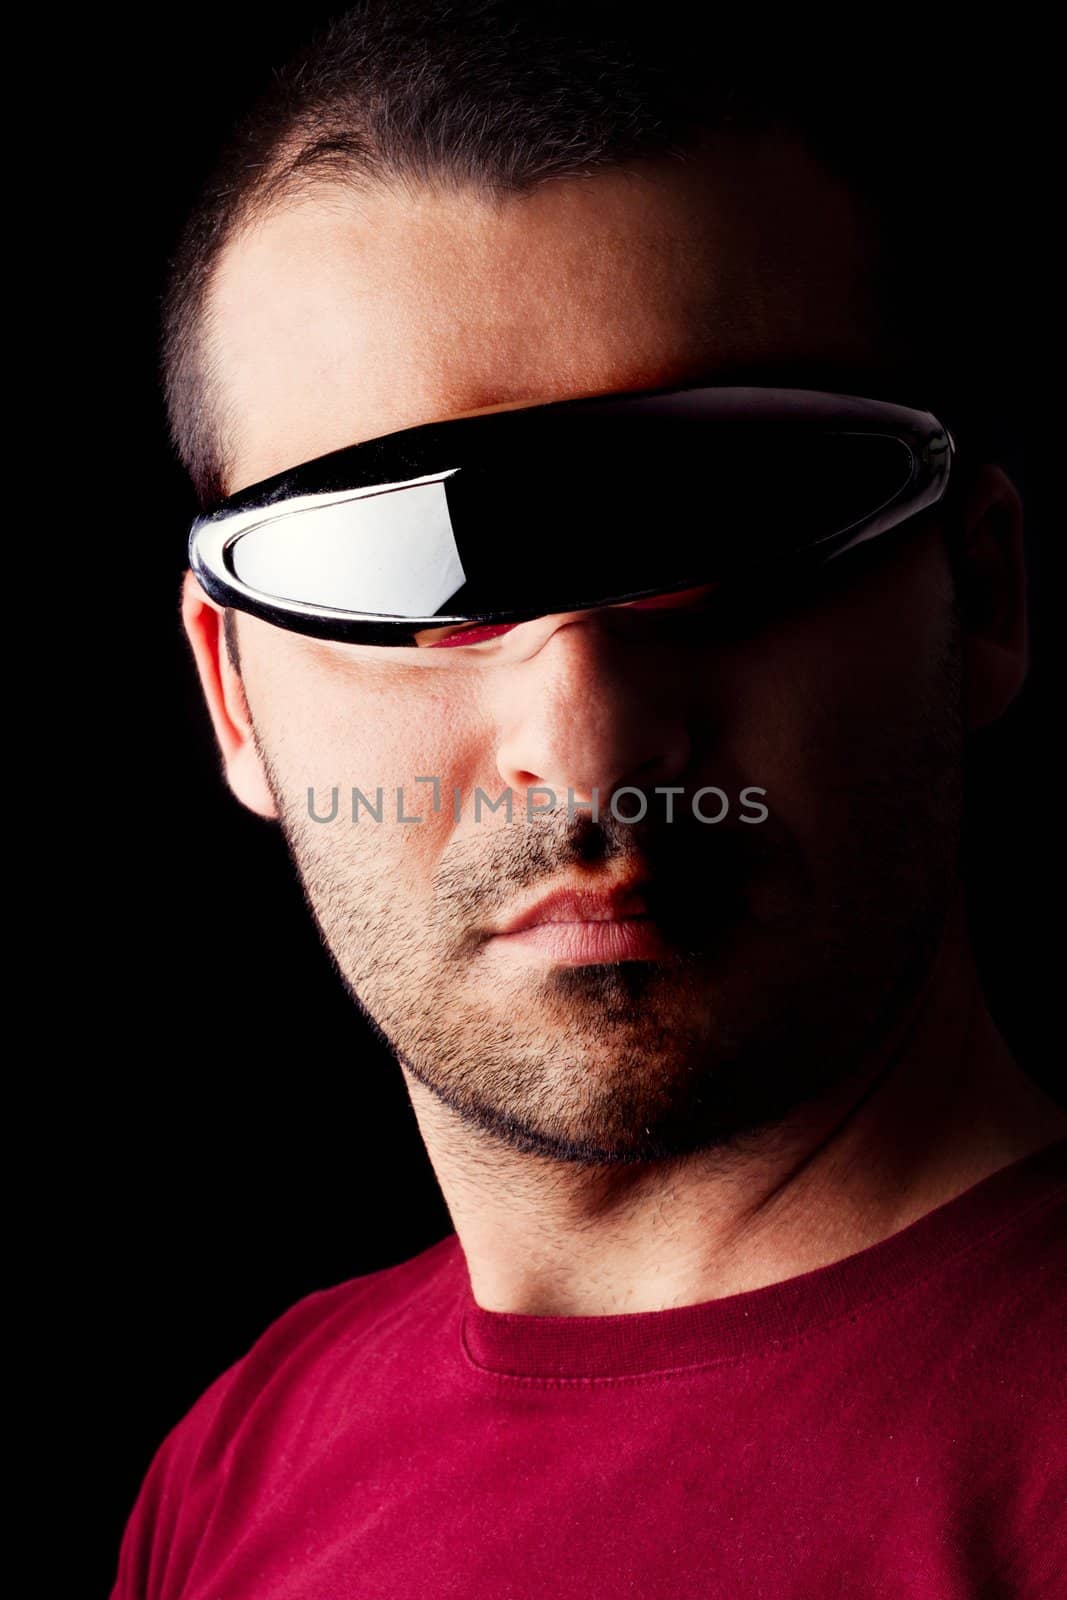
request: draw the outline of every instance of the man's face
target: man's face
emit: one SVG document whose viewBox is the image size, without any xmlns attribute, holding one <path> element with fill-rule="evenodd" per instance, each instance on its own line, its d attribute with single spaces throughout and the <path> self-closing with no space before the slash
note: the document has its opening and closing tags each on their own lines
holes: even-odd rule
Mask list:
<svg viewBox="0 0 1067 1600">
<path fill-rule="evenodd" d="M 619 609 L 537 620 L 478 650 L 392 651 L 317 641 L 241 615 L 239 633 L 245 696 L 271 792 L 311 906 L 344 980 L 411 1073 L 469 1121 L 521 1148 L 592 1160 L 649 1157 L 713 1143 L 776 1120 L 850 1071 L 907 997 L 938 934 L 954 885 L 962 727 L 951 582 L 938 531 L 928 522 L 831 565 L 822 584 L 760 610 Z M 796 146 L 771 138 L 684 165 L 650 164 L 492 202 L 469 195 L 321 193 L 275 214 L 226 255 L 214 298 L 215 344 L 231 428 L 231 492 L 303 460 L 402 427 L 510 405 L 691 382 L 741 362 L 874 362 L 869 250 L 844 192 Z M 634 959 L 568 958 L 557 942 L 499 934 L 515 913 L 556 889 L 599 888 L 641 881 L 656 926 Z M 622 784 L 649 796 L 642 822 L 616 821 L 608 801 Z M 701 821 L 690 798 L 711 785 L 729 801 L 721 822 Z M 385 797 L 382 822 L 349 806 L 352 788 Z M 473 808 L 476 789 L 494 800 L 510 788 L 513 814 Z M 529 816 L 532 787 L 551 788 L 559 804 Z M 565 803 L 598 791 L 601 820 Z M 745 788 L 759 789 L 767 820 L 740 802 Z M 566 541 L 547 540 L 538 560 L 566 559 Z M 681 788 L 667 822 L 663 786 Z M 710 794 L 700 811 L 714 818 L 723 804 Z"/>
</svg>

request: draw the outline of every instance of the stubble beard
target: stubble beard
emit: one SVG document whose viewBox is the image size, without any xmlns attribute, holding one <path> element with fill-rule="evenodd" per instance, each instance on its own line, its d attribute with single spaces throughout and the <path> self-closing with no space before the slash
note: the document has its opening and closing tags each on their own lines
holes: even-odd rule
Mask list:
<svg viewBox="0 0 1067 1600">
<path fill-rule="evenodd" d="M 873 1054 L 919 991 L 938 949 L 957 882 L 962 802 L 962 732 L 958 630 L 910 747 L 885 778 L 871 773 L 855 792 L 854 825 L 812 861 L 766 824 L 724 832 L 698 823 L 632 824 L 554 814 L 496 829 L 444 851 L 428 907 L 389 898 L 398 863 L 375 831 L 349 829 L 349 846 L 299 813 L 267 749 L 259 748 L 309 908 L 346 991 L 406 1071 L 476 1134 L 521 1152 L 592 1166 L 665 1160 L 695 1152 L 739 1148 L 781 1127 L 799 1109 L 864 1077 Z M 489 912 L 574 868 L 625 857 L 639 849 L 653 862 L 663 887 L 658 907 L 678 938 L 677 960 L 532 967 L 493 962 L 473 928 L 490 920 Z"/>
</svg>

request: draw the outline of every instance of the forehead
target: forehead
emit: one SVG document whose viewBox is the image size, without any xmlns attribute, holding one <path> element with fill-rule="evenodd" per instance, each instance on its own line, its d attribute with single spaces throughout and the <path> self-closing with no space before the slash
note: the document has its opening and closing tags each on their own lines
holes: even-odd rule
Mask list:
<svg viewBox="0 0 1067 1600">
<path fill-rule="evenodd" d="M 318 189 L 272 213 L 230 245 L 221 260 L 209 303 L 210 353 L 220 386 L 232 491 L 336 448 L 418 423 L 543 400 L 715 378 L 717 369 L 769 362 L 863 362 L 873 353 L 872 248 L 848 192 L 795 142 L 768 137 L 725 141 L 685 162 L 652 161 L 546 184 L 526 194 L 491 198 L 468 191 Z"/>
</svg>

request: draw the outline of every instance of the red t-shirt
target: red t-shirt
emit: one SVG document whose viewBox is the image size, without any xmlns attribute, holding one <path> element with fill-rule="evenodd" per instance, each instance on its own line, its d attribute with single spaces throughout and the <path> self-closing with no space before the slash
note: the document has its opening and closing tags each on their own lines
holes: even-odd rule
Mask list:
<svg viewBox="0 0 1067 1600">
<path fill-rule="evenodd" d="M 1000 1171 L 887 1239 L 835 1263 L 763 1288 L 664 1312 L 569 1318 L 510 1315 L 479 1309 L 454 1235 L 403 1264 L 310 1294 L 291 1307 L 207 1390 L 157 1450 L 126 1528 L 112 1600 L 609 1600 L 869 1600 L 1063 1600 L 1067 1593 L 1067 1387 L 1065 1383 L 1067 1138 Z"/>
</svg>

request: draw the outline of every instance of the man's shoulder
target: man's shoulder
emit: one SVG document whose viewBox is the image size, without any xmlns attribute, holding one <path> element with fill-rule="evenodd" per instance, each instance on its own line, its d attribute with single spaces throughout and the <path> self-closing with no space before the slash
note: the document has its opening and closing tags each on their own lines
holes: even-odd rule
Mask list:
<svg viewBox="0 0 1067 1600">
<path fill-rule="evenodd" d="M 1051 1304 L 1047 1291 L 1054 1285 L 1062 1297 L 1066 1265 L 1064 1245 L 1067 1210 L 1067 1138 L 1061 1138 L 1002 1168 L 924 1218 L 899 1236 L 901 1253 L 917 1289 L 945 1303 L 958 1298 L 962 1314 L 975 1326 L 985 1319 L 995 1321 L 1006 1305 L 1027 1302 L 1034 1311 Z M 982 1293 L 975 1293 L 976 1278 L 982 1281 Z"/>
<path fill-rule="evenodd" d="M 388 1323 L 393 1334 L 400 1337 L 403 1326 L 425 1312 L 427 1302 L 454 1295 L 466 1269 L 456 1234 L 451 1234 L 407 1260 L 339 1282 L 301 1297 L 267 1325 L 244 1354 L 221 1375 L 192 1410 L 204 1409 L 206 1420 L 218 1421 L 232 1407 L 242 1415 L 263 1387 L 270 1384 L 276 1393 L 282 1383 L 298 1384 L 303 1380 L 325 1382 L 335 1361 L 350 1361 L 383 1321 Z"/>
<path fill-rule="evenodd" d="M 353 1277 L 302 1296 L 269 1324 L 231 1370 L 254 1368 L 261 1363 L 275 1370 L 279 1361 L 322 1351 L 353 1333 L 362 1335 L 379 1316 L 402 1317 L 428 1294 L 454 1291 L 465 1266 L 456 1234 L 452 1234 L 398 1264 Z"/>
<path fill-rule="evenodd" d="M 985 1315 L 994 1329 L 1001 1329 L 1004 1315 L 1013 1315 L 1020 1322 L 1014 1340 L 1001 1346 L 1019 1356 L 1025 1343 L 1042 1340 L 1049 1356 L 1058 1344 L 1067 1306 L 1067 1137 L 1014 1164 L 1017 1181 L 1008 1192 L 1011 1203 L 1000 1220 L 990 1209 L 987 1232 L 979 1232 L 974 1245 L 969 1276 L 981 1275 L 982 1294 L 973 1296 L 968 1315 L 975 1324 Z M 961 1265 L 966 1274 L 968 1264 L 966 1251 Z M 1047 1342 L 1051 1334 L 1056 1346 Z"/>
<path fill-rule="evenodd" d="M 327 1397 L 343 1371 L 351 1372 L 384 1329 L 391 1339 L 403 1341 L 406 1329 L 439 1313 L 441 1305 L 455 1297 L 466 1268 L 456 1235 L 451 1234 L 404 1262 L 345 1280 L 303 1296 L 267 1325 L 246 1352 L 218 1375 L 161 1441 L 146 1473 L 126 1528 L 114 1595 L 155 1593 L 150 1574 L 182 1544 L 182 1529 L 199 1527 L 209 1516 L 213 1496 L 239 1439 L 268 1424 L 272 1428 L 296 1428 L 312 1397 Z"/>
</svg>

